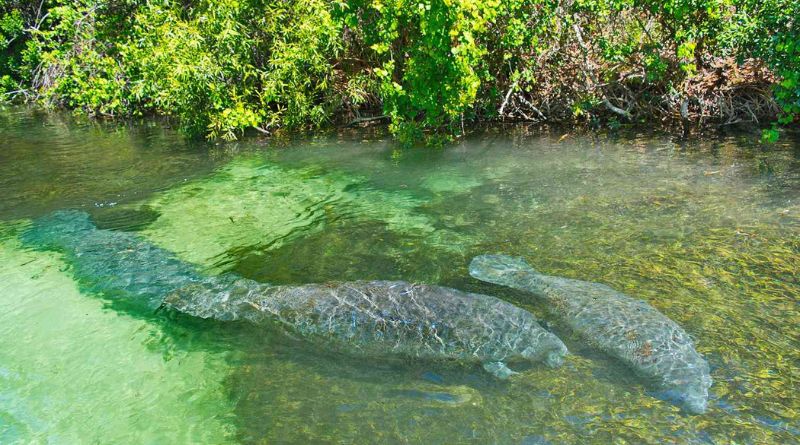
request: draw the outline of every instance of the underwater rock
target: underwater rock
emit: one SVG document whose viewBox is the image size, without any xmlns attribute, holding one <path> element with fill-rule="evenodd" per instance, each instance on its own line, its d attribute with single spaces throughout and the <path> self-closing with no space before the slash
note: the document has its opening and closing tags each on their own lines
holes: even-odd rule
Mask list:
<svg viewBox="0 0 800 445">
<path fill-rule="evenodd" d="M 543 362 L 552 367 L 560 366 L 567 351 L 566 346 L 553 334 L 543 329 L 529 312 L 496 298 L 438 286 L 412 284 L 400 281 L 362 281 L 292 286 L 270 286 L 234 276 L 210 277 L 201 283 L 193 283 L 170 294 L 163 302 L 178 311 L 199 317 L 221 320 L 245 320 L 258 325 L 277 324 L 290 332 L 351 354 L 374 357 L 390 355 L 424 359 L 452 359 L 482 363 L 487 371 L 500 378 L 506 378 L 515 373 L 505 364 L 517 361 Z"/>
<path fill-rule="evenodd" d="M 695 349 L 692 339 L 680 326 L 643 301 L 631 298 L 605 285 L 577 280 L 544 275 L 537 272 L 522 259 L 503 255 L 481 255 L 473 259 L 469 268 L 471 276 L 480 280 L 530 292 L 546 302 L 549 310 L 579 335 L 604 352 L 622 361 L 638 374 L 655 382 L 665 398 L 676 403 L 691 413 L 703 413 L 707 410 L 708 390 L 712 383 L 708 364 Z"/>
<path fill-rule="evenodd" d="M 61 251 L 82 288 L 131 307 L 154 310 L 165 305 L 194 316 L 222 320 L 246 320 L 256 324 L 278 326 L 291 333 L 320 342 L 331 348 L 368 356 L 397 356 L 428 359 L 455 359 L 482 363 L 487 371 L 502 379 L 514 373 L 505 365 L 510 360 L 542 361 L 553 367 L 560 365 L 568 349 L 554 334 L 543 329 L 529 312 L 493 297 L 466 293 L 440 286 L 418 285 L 397 281 L 365 281 L 294 286 L 271 286 L 229 274 L 210 276 L 202 274 L 193 266 L 133 234 L 96 228 L 85 212 L 69 210 L 56 212 L 36 220 L 22 235 L 23 243 L 37 249 Z"/>
</svg>

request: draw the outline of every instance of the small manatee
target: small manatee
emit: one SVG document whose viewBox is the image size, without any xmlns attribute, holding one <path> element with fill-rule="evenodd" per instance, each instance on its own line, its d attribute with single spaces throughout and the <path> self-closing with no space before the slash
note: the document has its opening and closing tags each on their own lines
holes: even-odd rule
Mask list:
<svg viewBox="0 0 800 445">
<path fill-rule="evenodd" d="M 703 413 L 707 410 L 709 388 L 712 383 L 708 364 L 696 350 L 690 336 L 678 325 L 645 302 L 631 298 L 605 285 L 583 281 L 545 275 L 536 271 L 522 259 L 503 255 L 481 255 L 473 259 L 469 268 L 471 276 L 480 280 L 529 292 L 546 302 L 550 311 L 590 344 L 620 360 L 640 375 L 654 381 L 666 398 L 692 413 Z"/>
</svg>

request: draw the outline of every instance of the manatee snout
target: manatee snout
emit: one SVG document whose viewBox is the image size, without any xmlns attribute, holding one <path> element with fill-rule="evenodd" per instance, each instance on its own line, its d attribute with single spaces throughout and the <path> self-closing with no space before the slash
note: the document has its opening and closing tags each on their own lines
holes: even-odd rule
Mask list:
<svg viewBox="0 0 800 445">
<path fill-rule="evenodd" d="M 686 400 L 683 405 L 685 410 L 693 414 L 702 414 L 706 412 L 708 403 L 706 397 L 691 397 Z"/>
<path fill-rule="evenodd" d="M 545 364 L 551 368 L 555 368 L 559 367 L 563 364 L 565 353 L 553 351 L 549 351 L 547 355 L 545 360 Z"/>
<path fill-rule="evenodd" d="M 687 380 L 680 382 L 674 382 L 667 388 L 655 393 L 656 397 L 675 404 L 679 406 L 686 412 L 692 414 L 703 414 L 707 411 L 708 405 L 708 390 L 712 383 L 710 377 L 702 376 L 692 380 Z"/>
<path fill-rule="evenodd" d="M 474 257 L 469 266 L 469 273 L 474 278 L 484 281 L 502 285 L 508 285 L 512 283 L 517 276 L 535 272 L 523 259 L 504 255 L 497 255 L 487 254 Z"/>
<path fill-rule="evenodd" d="M 542 362 L 550 368 L 556 368 L 562 366 L 565 356 L 569 353 L 566 347 L 560 340 L 556 343 L 547 348 L 527 347 L 522 353 L 523 357 L 533 362 Z"/>
<path fill-rule="evenodd" d="M 693 414 L 702 414 L 706 412 L 708 407 L 708 390 L 712 383 L 710 378 L 706 377 L 707 378 L 702 378 L 694 384 L 689 386 L 687 389 L 681 404 L 685 410 Z"/>
<path fill-rule="evenodd" d="M 676 403 L 686 411 L 692 414 L 702 414 L 706 412 L 708 407 L 708 402 L 709 390 L 713 383 L 707 363 L 698 356 L 693 359 L 691 357 L 685 360 L 688 362 L 682 373 L 678 373 L 676 377 L 671 383 L 672 391 L 680 394 Z"/>
</svg>

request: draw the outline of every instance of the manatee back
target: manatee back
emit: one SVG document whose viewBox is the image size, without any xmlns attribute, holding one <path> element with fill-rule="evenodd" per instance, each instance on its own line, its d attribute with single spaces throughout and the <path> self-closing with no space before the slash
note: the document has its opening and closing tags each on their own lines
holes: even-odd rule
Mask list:
<svg viewBox="0 0 800 445">
<path fill-rule="evenodd" d="M 268 321 L 267 313 L 261 312 L 260 307 L 253 303 L 263 298 L 269 298 L 270 285 L 243 278 L 231 273 L 227 273 L 219 276 L 212 276 L 190 283 L 175 290 L 167 295 L 164 300 L 164 304 L 183 313 L 196 317 L 223 321 L 248 320 L 256 324 Z"/>
<path fill-rule="evenodd" d="M 545 291 L 548 295 L 549 309 L 577 333 L 606 353 L 621 360 L 639 375 L 651 380 L 668 394 L 670 399 L 690 412 L 703 413 L 707 406 L 708 390 L 712 383 L 708 364 L 696 350 L 692 339 L 681 326 L 644 301 L 630 297 L 602 284 L 555 277 L 547 277 Z"/>
<path fill-rule="evenodd" d="M 270 296 L 255 303 L 264 312 L 268 312 L 301 334 L 339 340 L 356 352 L 372 355 L 401 354 L 420 358 L 427 357 L 454 358 L 482 361 L 504 360 L 510 358 L 524 358 L 541 361 L 550 359 L 548 353 L 554 351 L 559 358 L 566 354 L 566 348 L 558 338 L 541 328 L 529 312 L 493 297 L 466 293 L 445 287 L 386 281 L 373 281 L 274 287 Z"/>
</svg>

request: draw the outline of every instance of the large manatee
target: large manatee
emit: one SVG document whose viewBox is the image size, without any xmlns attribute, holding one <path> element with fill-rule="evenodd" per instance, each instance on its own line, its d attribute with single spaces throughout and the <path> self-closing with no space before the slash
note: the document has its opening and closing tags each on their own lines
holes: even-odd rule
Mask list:
<svg viewBox="0 0 800 445">
<path fill-rule="evenodd" d="M 541 328 L 529 312 L 493 297 L 467 293 L 440 286 L 412 284 L 400 281 L 362 281 L 292 286 L 271 286 L 236 277 L 223 277 L 189 285 L 169 295 L 164 302 L 179 311 L 199 317 L 223 320 L 245 320 L 255 324 L 278 324 L 291 332 L 352 354 L 371 356 L 393 355 L 427 359 L 452 359 L 481 362 L 486 370 L 503 379 L 514 373 L 505 364 L 510 361 L 542 361 L 551 367 L 560 366 L 568 349 L 557 337 Z"/>
<path fill-rule="evenodd" d="M 550 312 L 557 316 L 577 334 L 604 352 L 622 361 L 640 375 L 655 381 L 667 398 L 676 402 L 689 412 L 702 413 L 707 410 L 708 390 L 712 383 L 707 362 L 695 349 L 692 339 L 680 326 L 643 301 L 631 298 L 605 285 L 583 281 L 545 275 L 537 272 L 522 259 L 503 255 L 484 255 L 473 258 L 469 270 L 471 275 L 480 280 L 529 292 L 545 301 Z"/>
<path fill-rule="evenodd" d="M 208 276 L 168 252 L 131 233 L 98 229 L 84 211 L 58 211 L 34 221 L 21 238 L 28 245 L 38 249 L 61 251 L 81 287 L 132 308 L 153 310 L 166 305 L 194 316 L 224 320 L 246 320 L 254 323 L 278 325 L 296 334 L 348 352 L 373 356 L 394 355 L 431 359 L 438 358 L 481 362 L 488 371 L 501 378 L 513 374 L 505 363 L 517 360 L 542 361 L 551 366 L 559 366 L 567 350 L 557 337 L 541 328 L 530 313 L 493 297 L 466 293 L 442 287 L 380 281 L 292 286 L 272 286 L 232 275 Z"/>
</svg>

